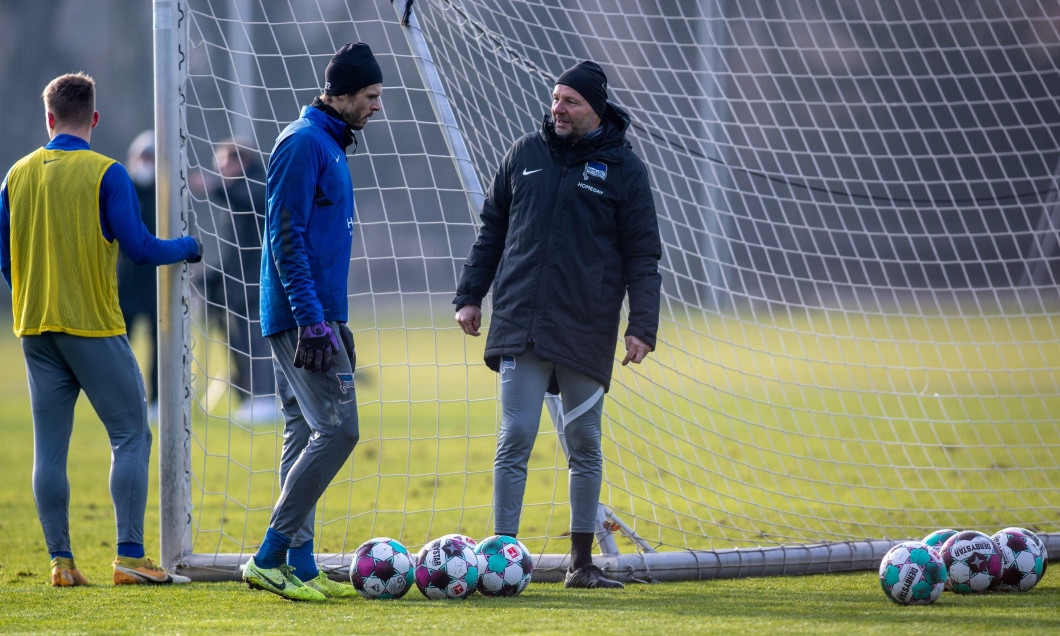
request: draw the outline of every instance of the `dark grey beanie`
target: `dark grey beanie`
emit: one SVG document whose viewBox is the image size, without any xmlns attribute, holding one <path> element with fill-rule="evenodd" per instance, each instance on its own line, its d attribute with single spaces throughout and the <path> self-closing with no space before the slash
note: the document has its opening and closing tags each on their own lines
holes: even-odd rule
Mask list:
<svg viewBox="0 0 1060 636">
<path fill-rule="evenodd" d="M 369 45 L 360 42 L 346 44 L 337 51 L 330 61 L 326 69 L 324 91 L 328 95 L 341 95 L 356 92 L 365 87 L 383 82 L 381 69 Z"/>
<path fill-rule="evenodd" d="M 562 73 L 556 81 L 556 84 L 562 84 L 574 89 L 584 98 L 597 115 L 602 118 L 606 109 L 607 95 L 607 78 L 601 67 L 592 61 L 582 61 Z"/>
</svg>

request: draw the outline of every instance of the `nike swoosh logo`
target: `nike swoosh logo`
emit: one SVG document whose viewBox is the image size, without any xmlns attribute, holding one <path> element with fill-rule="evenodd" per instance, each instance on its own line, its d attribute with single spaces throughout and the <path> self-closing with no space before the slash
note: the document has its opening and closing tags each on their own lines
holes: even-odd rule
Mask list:
<svg viewBox="0 0 1060 636">
<path fill-rule="evenodd" d="M 535 173 L 539 172 L 543 169 L 537 169 L 530 171 L 524 168 L 523 172 L 522 170 L 522 175 L 525 176 L 531 175 Z"/>
<path fill-rule="evenodd" d="M 259 570 L 258 574 L 265 580 L 271 584 L 276 588 L 280 590 L 285 589 L 286 585 L 286 581 L 282 580 L 278 582 L 273 580 L 266 575 L 263 571 Z"/>
<path fill-rule="evenodd" d="M 52 162 L 60 160 L 58 159 L 46 159 L 48 160 L 44 160 L 43 163 L 46 164 Z"/>
</svg>

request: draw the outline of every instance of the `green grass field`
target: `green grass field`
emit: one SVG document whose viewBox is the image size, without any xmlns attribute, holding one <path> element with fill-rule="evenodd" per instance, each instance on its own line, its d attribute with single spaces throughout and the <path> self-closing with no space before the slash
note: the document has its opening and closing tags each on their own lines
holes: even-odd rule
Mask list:
<svg viewBox="0 0 1060 636">
<path fill-rule="evenodd" d="M 605 501 L 654 546 L 698 549 L 921 536 L 934 528 L 1027 526 L 1041 531 L 1056 530 L 1060 436 L 1060 373 L 1050 361 L 1060 358 L 1060 342 L 1050 316 L 879 316 L 836 311 L 777 317 L 713 316 L 685 322 L 663 320 L 660 349 L 641 368 L 616 367 L 604 418 Z M 496 376 L 480 363 L 484 338 L 466 338 L 455 329 L 434 329 L 443 320 L 414 312 L 405 323 L 353 324 L 358 340 L 361 442 L 318 508 L 318 547 L 325 552 L 349 552 L 369 536 L 390 535 L 415 549 L 431 537 L 456 530 L 477 537 L 489 529 L 492 456 L 497 422 Z M 215 344 L 195 352 L 209 372 L 195 374 L 196 396 L 209 395 L 205 375 L 222 390 L 207 419 L 202 399 L 193 410 L 192 451 L 195 552 L 234 553 L 258 544 L 277 493 L 275 473 L 281 441 L 278 427 L 232 427 L 223 390 L 226 353 Z M 534 552 L 565 553 L 567 472 L 547 416 L 532 456 L 520 535 Z"/>
<path fill-rule="evenodd" d="M 60 591 L 48 585 L 48 560 L 31 493 L 32 432 L 21 351 L 7 324 L 0 327 L 0 356 L 9 362 L 0 369 L 0 459 L 5 476 L 0 485 L 0 633 L 328 633 L 740 633 L 963 633 L 1055 633 L 1060 630 L 1060 577 L 1055 572 L 1028 594 L 963 597 L 947 593 L 931 607 L 897 607 L 884 598 L 874 572 L 792 577 L 700 581 L 629 586 L 623 591 L 567 591 L 559 584 L 533 583 L 522 596 L 512 599 L 491 599 L 476 595 L 463 602 L 429 602 L 414 590 L 402 600 L 385 602 L 335 601 L 323 606 L 298 605 L 233 583 L 196 583 L 178 588 L 116 588 L 110 585 L 110 563 L 114 554 L 114 522 L 107 489 L 109 450 L 104 430 L 83 398 L 79 402 L 70 464 L 72 537 L 79 566 L 94 586 Z M 158 484 L 152 480 L 147 519 L 148 554 L 158 555 Z M 275 438 L 270 432 L 257 444 L 265 455 L 274 452 Z M 266 469 L 261 478 L 267 507 L 274 478 Z M 382 453 L 385 445 L 377 441 L 358 450 L 364 454 Z M 335 547 L 354 547 L 362 537 L 334 540 Z M 431 488 L 412 484 L 408 492 L 419 490 L 429 503 Z M 424 473 L 451 460 L 435 457 Z M 158 467 L 157 442 L 151 470 Z M 242 452 L 243 442 L 236 441 L 232 449 Z M 341 527 L 328 530 L 333 538 Z"/>
</svg>

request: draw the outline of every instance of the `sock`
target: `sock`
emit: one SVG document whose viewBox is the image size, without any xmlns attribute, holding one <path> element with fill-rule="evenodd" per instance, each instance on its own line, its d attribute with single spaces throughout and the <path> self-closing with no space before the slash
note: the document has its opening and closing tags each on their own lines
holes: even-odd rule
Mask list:
<svg viewBox="0 0 1060 636">
<path fill-rule="evenodd" d="M 255 564 L 260 568 L 271 569 L 276 568 L 286 563 L 287 557 L 287 552 L 292 540 L 269 527 L 264 540 L 254 557 Z"/>
<path fill-rule="evenodd" d="M 571 532 L 571 570 L 577 570 L 592 563 L 592 547 L 594 539 L 594 533 L 590 532 Z"/>
<path fill-rule="evenodd" d="M 55 558 L 66 558 L 73 559 L 72 553 L 67 551 L 60 551 L 56 552 L 50 553 L 50 558 L 54 559 Z"/>
<path fill-rule="evenodd" d="M 297 547 L 293 546 L 289 548 L 287 555 L 287 563 L 294 568 L 294 575 L 301 581 L 307 581 L 315 578 L 319 575 L 319 570 L 315 562 L 313 547 L 313 540 L 310 540 Z"/>
<path fill-rule="evenodd" d="M 139 559 L 145 556 L 144 546 L 142 544 L 130 542 L 122 542 L 117 544 L 117 555 L 120 557 L 125 557 Z"/>
</svg>

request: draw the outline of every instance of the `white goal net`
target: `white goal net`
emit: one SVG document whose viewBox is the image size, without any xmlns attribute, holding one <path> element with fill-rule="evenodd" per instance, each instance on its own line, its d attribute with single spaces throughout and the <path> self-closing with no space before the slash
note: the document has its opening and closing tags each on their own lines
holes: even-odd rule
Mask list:
<svg viewBox="0 0 1060 636">
<path fill-rule="evenodd" d="M 598 563 L 627 578 L 671 578 L 872 568 L 891 544 L 941 528 L 995 530 L 1013 525 L 1034 529 L 1060 555 L 1060 203 L 1060 5 L 1036 0 L 853 1 L 587 0 L 582 2 L 417 0 L 410 27 L 398 23 L 406 2 L 337 0 L 179 0 L 174 9 L 179 75 L 158 94 L 180 103 L 181 183 L 186 220 L 207 246 L 207 257 L 186 279 L 189 398 L 182 446 L 172 450 L 186 466 L 180 514 L 162 519 L 182 537 L 170 560 L 203 578 L 231 576 L 262 540 L 274 500 L 283 427 L 272 387 L 270 352 L 257 333 L 257 269 L 264 212 L 264 168 L 276 136 L 320 90 L 326 61 L 345 41 L 369 42 L 384 69 L 383 109 L 363 130 L 349 159 L 358 213 L 349 276 L 350 323 L 357 340 L 361 443 L 316 507 L 316 544 L 325 568 L 341 569 L 360 542 L 377 535 L 396 538 L 413 550 L 441 534 L 491 535 L 492 462 L 498 421 L 497 378 L 481 362 L 484 338 L 466 339 L 453 321 L 456 276 L 477 233 L 477 203 L 512 141 L 541 125 L 556 75 L 582 58 L 596 60 L 608 73 L 610 98 L 632 114 L 631 143 L 650 169 L 663 240 L 663 299 L 658 348 L 643 366 L 617 367 L 603 414 L 604 476 Z M 563 446 L 546 410 L 532 459 L 520 534 L 547 579 L 569 551 L 567 480 Z"/>
</svg>

